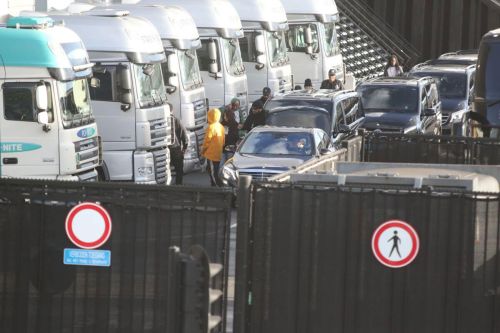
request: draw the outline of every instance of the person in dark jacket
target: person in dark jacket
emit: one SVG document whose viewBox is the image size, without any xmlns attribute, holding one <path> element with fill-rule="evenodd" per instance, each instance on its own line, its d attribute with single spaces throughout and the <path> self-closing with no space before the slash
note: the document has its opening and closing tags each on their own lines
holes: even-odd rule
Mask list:
<svg viewBox="0 0 500 333">
<path fill-rule="evenodd" d="M 174 130 L 173 145 L 169 146 L 170 154 L 170 165 L 173 166 L 176 174 L 175 178 L 175 185 L 181 185 L 183 181 L 184 154 L 189 144 L 189 138 L 187 132 L 185 128 L 182 124 L 176 117 L 172 116 L 173 120 Z"/>
<path fill-rule="evenodd" d="M 264 126 L 265 124 L 265 114 L 263 110 L 263 108 L 264 104 L 262 103 L 261 99 L 255 101 L 252 105 L 250 113 L 242 127 L 240 124 L 241 129 L 248 131 L 249 131 L 253 128 L 259 126 Z"/>
<path fill-rule="evenodd" d="M 304 89 L 308 90 L 313 89 L 313 87 L 311 79 L 306 79 L 304 83 Z"/>
<path fill-rule="evenodd" d="M 219 165 L 223 166 L 226 160 L 232 156 L 233 152 L 229 151 L 226 151 L 226 147 L 231 145 L 236 146 L 239 139 L 239 124 L 236 119 L 235 115 L 235 111 L 231 109 L 226 109 L 223 115 L 223 119 L 220 123 L 227 128 L 225 138 L 225 143 L 222 155 L 222 158 Z M 239 104 L 239 99 L 238 102 Z"/>
<path fill-rule="evenodd" d="M 329 69 L 329 79 L 323 81 L 321 85 L 320 89 L 326 89 L 341 90 L 345 89 L 341 81 L 336 78 L 336 73 L 333 69 Z"/>
</svg>

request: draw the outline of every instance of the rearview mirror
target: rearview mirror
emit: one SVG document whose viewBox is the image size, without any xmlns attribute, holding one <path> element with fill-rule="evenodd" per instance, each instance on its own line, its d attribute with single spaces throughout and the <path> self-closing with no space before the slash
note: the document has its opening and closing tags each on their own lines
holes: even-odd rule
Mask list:
<svg viewBox="0 0 500 333">
<path fill-rule="evenodd" d="M 130 90 L 132 89 L 132 85 L 130 71 L 128 68 L 122 65 L 118 66 L 118 75 L 120 80 L 121 88 L 126 90 Z"/>
<path fill-rule="evenodd" d="M 49 123 L 49 116 L 47 111 L 42 111 L 37 114 L 37 121 L 39 124 L 46 125 Z"/>
<path fill-rule="evenodd" d="M 433 108 L 428 108 L 424 110 L 423 115 L 426 116 L 432 116 L 436 115 L 436 110 Z"/>
<path fill-rule="evenodd" d="M 46 84 L 42 83 L 38 85 L 37 84 L 35 96 L 36 94 L 36 103 L 37 109 L 43 111 L 47 110 L 48 106 L 48 94 Z"/>
</svg>

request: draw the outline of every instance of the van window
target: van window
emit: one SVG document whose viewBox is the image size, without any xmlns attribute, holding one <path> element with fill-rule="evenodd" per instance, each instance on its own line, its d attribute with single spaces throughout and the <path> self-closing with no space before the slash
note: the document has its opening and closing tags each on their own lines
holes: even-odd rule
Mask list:
<svg viewBox="0 0 500 333">
<path fill-rule="evenodd" d="M 5 83 L 3 86 L 4 116 L 6 120 L 16 121 L 37 122 L 37 114 L 35 98 L 35 93 L 36 87 L 39 83 L 32 82 L 34 83 Z M 53 122 L 53 110 L 52 95 L 50 85 L 46 83 L 48 94 L 48 106 L 49 122 Z"/>
</svg>

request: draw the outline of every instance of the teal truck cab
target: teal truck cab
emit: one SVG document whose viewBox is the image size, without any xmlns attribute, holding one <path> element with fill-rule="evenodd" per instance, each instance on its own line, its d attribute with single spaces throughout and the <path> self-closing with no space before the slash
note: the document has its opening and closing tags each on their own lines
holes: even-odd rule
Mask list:
<svg viewBox="0 0 500 333">
<path fill-rule="evenodd" d="M 100 163 L 100 146 L 97 128 L 92 111 L 87 79 L 92 75 L 91 64 L 86 50 L 79 36 L 68 28 L 58 25 L 49 17 L 10 17 L 0 29 L 0 171 L 1 177 L 35 178 L 90 181 L 99 178 L 96 169 Z"/>
</svg>

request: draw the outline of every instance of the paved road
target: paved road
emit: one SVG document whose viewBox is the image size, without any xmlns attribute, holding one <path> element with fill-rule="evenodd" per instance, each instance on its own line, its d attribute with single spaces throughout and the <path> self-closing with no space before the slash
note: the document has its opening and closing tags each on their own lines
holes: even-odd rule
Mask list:
<svg viewBox="0 0 500 333">
<path fill-rule="evenodd" d="M 236 210 L 233 210 L 231 216 L 230 248 L 229 256 L 229 275 L 228 288 L 227 311 L 227 318 L 226 333 L 230 333 L 233 332 L 233 315 L 234 293 L 235 260 L 236 244 Z M 196 173 L 191 173 L 184 176 L 184 184 L 188 185 L 203 186 L 210 186 L 210 182 L 207 173 L 195 172 Z"/>
</svg>

